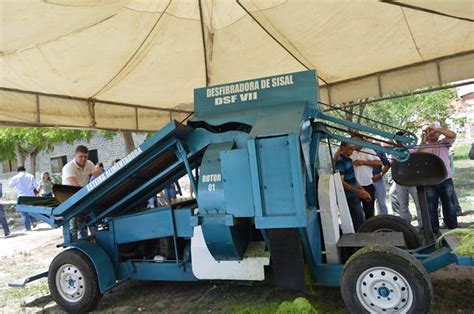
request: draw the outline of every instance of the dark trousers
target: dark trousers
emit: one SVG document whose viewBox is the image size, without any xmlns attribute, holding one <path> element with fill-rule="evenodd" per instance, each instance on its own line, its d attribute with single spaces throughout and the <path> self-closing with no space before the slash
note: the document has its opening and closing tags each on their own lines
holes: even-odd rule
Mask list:
<svg viewBox="0 0 474 314">
<path fill-rule="evenodd" d="M 437 209 L 438 209 L 439 200 L 441 200 L 443 215 L 444 223 L 450 230 L 458 227 L 457 216 L 455 202 L 453 196 L 455 192 L 453 182 L 451 178 L 450 178 L 436 185 L 430 185 L 425 187 L 426 195 L 428 204 L 428 208 L 432 229 L 434 233 L 438 233 L 439 229 L 439 221 Z"/>
<path fill-rule="evenodd" d="M 4 234 L 4 236 L 8 236 L 10 234 L 10 230 L 8 225 L 4 211 L 4 209 L 3 204 L 0 204 L 0 222 L 2 226 Z"/>
<path fill-rule="evenodd" d="M 365 220 L 364 217 L 364 213 L 362 208 L 362 204 L 360 199 L 357 195 L 352 197 L 346 197 L 353 224 L 355 232 L 356 231 L 357 231 L 359 227 L 363 224 Z"/>
<path fill-rule="evenodd" d="M 362 201 L 363 209 L 365 216 L 366 220 L 374 216 L 375 208 L 375 188 L 373 184 L 367 186 L 363 186 L 363 189 L 370 194 L 372 200 L 368 202 Z"/>
</svg>

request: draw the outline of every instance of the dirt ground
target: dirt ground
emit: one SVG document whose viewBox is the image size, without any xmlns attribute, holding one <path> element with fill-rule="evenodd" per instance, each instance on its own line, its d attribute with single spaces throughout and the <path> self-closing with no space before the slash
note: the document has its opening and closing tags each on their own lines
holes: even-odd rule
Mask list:
<svg viewBox="0 0 474 314">
<path fill-rule="evenodd" d="M 244 313 L 273 313 L 281 302 L 294 299 L 300 296 L 307 298 L 321 313 L 342 313 L 346 311 L 338 288 L 316 287 L 305 293 L 282 291 L 275 288 L 270 279 L 261 283 L 244 285 L 230 282 L 209 282 L 187 283 L 159 282 L 126 282 L 115 288 L 103 297 L 96 310 L 98 312 L 153 312 L 176 313 L 209 313 L 213 312 Z M 35 231 L 25 233 L 16 226 L 15 236 L 7 239 L 0 238 L 0 313 L 34 313 L 39 312 L 54 313 L 61 312 L 49 294 L 46 277 L 28 285 L 26 289 L 8 288 L 7 283 L 13 279 L 20 278 L 41 269 L 46 269 L 51 261 L 60 251 L 56 246 L 62 241 L 61 230 L 51 228 L 42 222 Z M 474 313 L 474 269 L 470 267 L 458 267 L 453 265 L 431 275 L 435 293 L 433 309 L 435 313 Z M 471 212 L 461 218 L 465 226 L 474 222 L 474 212 Z"/>
</svg>

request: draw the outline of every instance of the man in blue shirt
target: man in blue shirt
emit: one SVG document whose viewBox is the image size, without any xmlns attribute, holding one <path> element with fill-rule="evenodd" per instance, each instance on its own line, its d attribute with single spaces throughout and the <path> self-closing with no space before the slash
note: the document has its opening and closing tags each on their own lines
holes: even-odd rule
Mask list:
<svg viewBox="0 0 474 314">
<path fill-rule="evenodd" d="M 371 197 L 369 193 L 362 188 L 357 182 L 353 166 L 353 162 L 350 157 L 355 149 L 355 146 L 341 141 L 340 149 L 336 154 L 335 169 L 341 174 L 342 182 L 344 188 L 348 205 L 355 230 L 357 230 L 365 220 L 361 200 L 370 201 Z"/>
</svg>

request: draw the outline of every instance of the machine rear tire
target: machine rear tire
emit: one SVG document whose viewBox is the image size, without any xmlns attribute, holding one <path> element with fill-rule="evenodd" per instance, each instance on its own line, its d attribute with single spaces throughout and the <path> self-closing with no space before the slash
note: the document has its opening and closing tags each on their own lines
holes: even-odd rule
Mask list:
<svg viewBox="0 0 474 314">
<path fill-rule="evenodd" d="M 362 224 L 356 232 L 368 232 L 372 233 L 376 232 L 389 231 L 402 232 L 404 236 L 405 242 L 408 249 L 414 249 L 420 247 L 423 243 L 423 242 L 419 234 L 415 228 L 409 224 L 405 222 L 402 218 L 391 215 L 382 214 L 372 217 Z"/>
<path fill-rule="evenodd" d="M 350 258 L 344 268 L 341 281 L 341 292 L 345 305 L 353 313 L 426 313 L 430 311 L 433 293 L 429 275 L 418 260 L 402 249 L 391 247 L 376 246 L 361 249 Z"/>
<path fill-rule="evenodd" d="M 88 312 L 94 309 L 102 296 L 100 292 L 96 271 L 89 258 L 83 253 L 75 249 L 69 249 L 57 255 L 53 260 L 49 268 L 48 277 L 48 283 L 51 294 L 56 303 L 64 310 L 68 312 Z"/>
</svg>

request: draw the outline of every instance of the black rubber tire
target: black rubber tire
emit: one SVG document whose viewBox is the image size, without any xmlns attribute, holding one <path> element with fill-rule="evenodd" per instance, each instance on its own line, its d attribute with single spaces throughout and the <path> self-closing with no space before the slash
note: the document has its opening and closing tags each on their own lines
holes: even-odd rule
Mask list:
<svg viewBox="0 0 474 314">
<path fill-rule="evenodd" d="M 376 246 L 372 247 L 365 247 L 354 254 L 345 265 L 341 278 L 341 293 L 345 304 L 351 313 L 370 313 L 362 304 L 357 295 L 357 280 L 365 271 L 375 267 L 383 267 L 397 272 L 407 281 L 413 295 L 411 307 L 407 309 L 395 310 L 395 313 L 429 313 L 431 308 L 433 292 L 430 276 L 419 261 L 414 257 L 405 251 L 396 247 L 382 246 Z M 359 297 L 364 299 L 364 296 Z M 389 311 L 396 309 L 394 308 Z"/>
<path fill-rule="evenodd" d="M 57 255 L 50 264 L 48 275 L 48 283 L 51 294 L 56 303 L 64 310 L 68 312 L 88 312 L 93 310 L 97 305 L 102 296 L 99 287 L 96 271 L 88 256 L 76 249 L 69 249 Z M 84 277 L 85 288 L 83 297 L 78 302 L 69 302 L 61 296 L 56 285 L 56 274 L 60 267 L 65 264 L 71 264 L 77 267 Z"/>
<path fill-rule="evenodd" d="M 418 232 L 414 227 L 407 223 L 401 218 L 393 215 L 382 214 L 382 215 L 373 216 L 362 224 L 356 232 L 376 232 L 384 230 L 399 232 L 403 233 L 407 248 L 410 249 L 415 249 L 421 246 L 423 242 Z"/>
</svg>

